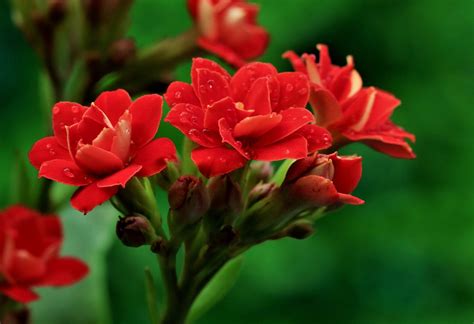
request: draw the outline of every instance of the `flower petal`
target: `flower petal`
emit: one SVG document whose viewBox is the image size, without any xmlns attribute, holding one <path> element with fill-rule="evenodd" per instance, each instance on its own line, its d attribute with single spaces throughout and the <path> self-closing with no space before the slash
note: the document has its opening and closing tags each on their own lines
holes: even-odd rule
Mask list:
<svg viewBox="0 0 474 324">
<path fill-rule="evenodd" d="M 102 92 L 99 96 L 94 102 L 106 115 L 112 124 L 112 126 L 116 124 L 119 118 L 124 112 L 132 103 L 132 101 L 127 91 L 122 89 L 118 89 L 113 91 L 108 91 Z"/>
<path fill-rule="evenodd" d="M 219 132 L 221 136 L 222 140 L 223 143 L 227 143 L 243 156 L 243 157 L 247 159 L 250 157 L 250 153 L 247 151 L 248 147 L 244 147 L 242 142 L 241 141 L 237 141 L 234 137 L 232 128 L 230 126 L 227 121 L 223 118 L 219 121 Z"/>
<path fill-rule="evenodd" d="M 307 71 L 304 63 L 302 59 L 293 51 L 290 50 L 283 53 L 282 57 L 285 58 L 289 60 L 292 66 L 295 71 L 303 73 L 307 73 Z"/>
<path fill-rule="evenodd" d="M 336 152 L 328 156 L 332 161 L 334 168 L 334 176 L 332 180 L 336 188 L 339 193 L 348 194 L 352 193 L 357 186 L 359 182 L 362 175 L 362 158 L 358 156 L 338 156 Z"/>
<path fill-rule="evenodd" d="M 185 103 L 191 104 L 196 106 L 200 106 L 200 102 L 195 93 L 193 88 L 190 84 L 178 81 L 176 81 L 171 83 L 168 87 L 166 94 L 164 96 L 166 101 L 170 108 L 174 107 L 177 104 L 182 103 L 187 104 Z"/>
<path fill-rule="evenodd" d="M 327 206 L 337 203 L 339 199 L 339 195 L 332 181 L 324 177 L 316 175 L 310 175 L 299 178 L 291 187 L 292 193 L 295 197 L 311 204 L 311 205 L 320 207 Z"/>
<path fill-rule="evenodd" d="M 132 116 L 132 122 L 131 120 L 132 130 L 131 137 L 137 148 L 140 147 L 153 139 L 157 132 L 162 115 L 162 109 L 163 101 L 160 95 L 153 94 L 143 96 L 135 100 L 130 107 L 130 112 Z"/>
<path fill-rule="evenodd" d="M 265 77 L 269 77 L 271 78 L 277 76 L 277 71 L 273 65 L 267 63 L 255 62 L 254 63 L 250 63 L 242 67 L 235 73 L 230 82 L 233 98 L 236 102 L 237 101 L 243 102 L 246 98 L 249 91 L 255 81 L 260 78 Z"/>
<path fill-rule="evenodd" d="M 4 294 L 10 298 L 18 302 L 23 303 L 28 303 L 38 299 L 40 297 L 34 292 L 33 292 L 30 288 L 22 286 L 1 286 L 0 288 L 0 292 Z"/>
<path fill-rule="evenodd" d="M 104 187 L 110 187 L 119 186 L 125 187 L 127 182 L 142 169 L 142 166 L 134 164 L 127 167 L 101 180 L 97 182 L 97 186 L 101 188 Z"/>
<path fill-rule="evenodd" d="M 194 86 L 199 83 L 198 76 L 198 69 L 205 69 L 216 73 L 220 75 L 225 81 L 229 82 L 231 78 L 230 74 L 222 67 L 214 61 L 198 57 L 199 58 L 193 58 L 192 62 L 191 73 L 192 83 Z M 195 92 L 197 95 L 198 93 L 196 90 Z"/>
<path fill-rule="evenodd" d="M 87 186 L 79 188 L 73 195 L 71 199 L 71 205 L 77 210 L 82 212 L 86 214 L 94 208 L 99 205 L 105 202 L 117 193 L 120 187 L 109 187 L 99 188 L 95 182 Z"/>
<path fill-rule="evenodd" d="M 123 163 L 121 159 L 114 154 L 109 151 L 103 149 L 92 145 L 86 144 L 79 148 L 76 153 L 76 162 L 80 168 L 88 173 L 93 174 L 99 176 L 108 175 L 113 173 L 123 168 Z"/>
<path fill-rule="evenodd" d="M 233 149 L 228 149 L 224 147 L 219 147 L 215 148 L 199 148 L 192 151 L 192 159 L 202 174 L 206 177 L 211 177 L 229 173 L 244 166 L 247 161 L 243 156 Z"/>
<path fill-rule="evenodd" d="M 71 102 L 60 102 L 56 103 L 52 110 L 52 116 L 53 128 L 54 134 L 58 141 L 63 147 L 67 148 L 66 132 L 65 127 L 70 126 L 80 121 L 87 108 L 79 104 Z"/>
<path fill-rule="evenodd" d="M 77 259 L 70 257 L 63 257 L 54 259 L 48 263 L 47 267 L 47 271 L 44 277 L 38 282 L 34 285 L 61 286 L 70 285 L 84 278 L 88 274 L 89 270 L 88 266 L 83 262 Z"/>
<path fill-rule="evenodd" d="M 46 137 L 39 140 L 34 144 L 30 151 L 28 155 L 30 163 L 37 169 L 39 169 L 42 163 L 54 159 L 70 159 L 69 151 L 64 147 L 60 145 L 56 137 L 52 136 L 50 137 Z"/>
<path fill-rule="evenodd" d="M 173 161 L 177 160 L 176 153 L 176 149 L 174 143 L 170 139 L 166 138 L 158 138 L 145 146 L 138 151 L 133 160 L 133 163 L 142 166 L 142 168 L 138 174 L 138 176 L 145 177 L 151 176 L 160 172 L 166 167 L 168 161 Z"/>
<path fill-rule="evenodd" d="M 316 151 L 328 148 L 332 145 L 332 137 L 330 132 L 326 129 L 317 125 L 309 124 L 304 126 L 295 133 L 301 135 L 307 139 L 308 145 L 308 152 L 312 153 Z"/>
<path fill-rule="evenodd" d="M 220 42 L 212 41 L 205 37 L 199 37 L 197 42 L 200 47 L 205 50 L 220 57 L 231 65 L 235 67 L 240 67 L 246 64 L 245 60 L 238 55 L 233 49 L 225 45 Z"/>
<path fill-rule="evenodd" d="M 342 109 L 339 103 L 332 93 L 322 88 L 313 85 L 310 97 L 310 101 L 311 107 L 315 113 L 316 117 L 317 124 L 323 127 L 326 127 L 338 121 L 342 118 Z"/>
<path fill-rule="evenodd" d="M 308 146 L 306 139 L 302 136 L 293 136 L 273 144 L 266 146 L 255 148 L 253 152 L 253 157 L 255 160 L 272 161 L 280 160 L 285 159 L 300 159 L 306 157 L 308 153 L 307 144 Z"/>
<path fill-rule="evenodd" d="M 214 131 L 219 131 L 219 120 L 223 118 L 226 119 L 229 125 L 235 125 L 238 120 L 238 112 L 234 102 L 230 97 L 226 97 L 216 102 L 212 105 L 208 107 L 205 112 L 204 121 L 204 128 Z"/>
<path fill-rule="evenodd" d="M 193 80 L 193 85 L 195 92 L 200 100 L 202 107 L 206 108 L 213 103 L 222 99 L 223 98 L 228 97 L 230 93 L 228 80 L 223 77 L 222 74 L 205 68 L 201 68 L 192 71 L 197 75 L 197 84 Z"/>
<path fill-rule="evenodd" d="M 280 91 L 279 102 L 277 108 L 273 111 L 279 111 L 294 107 L 305 107 L 308 102 L 310 90 L 309 85 L 309 81 L 306 75 L 302 73 L 298 72 L 287 72 L 283 73 L 280 73 L 276 76 L 280 83 Z"/>
<path fill-rule="evenodd" d="M 92 179 L 77 166 L 73 161 L 69 160 L 56 159 L 54 160 L 46 161 L 40 167 L 38 177 L 44 177 L 51 180 L 70 185 L 79 186 L 83 186 L 91 183 Z"/>
<path fill-rule="evenodd" d="M 277 142 L 294 133 L 309 123 L 314 121 L 314 117 L 312 113 L 308 110 L 303 108 L 289 108 L 291 109 L 282 110 L 280 114 L 282 117 L 281 121 L 278 125 L 258 139 L 255 146 L 263 146 Z"/>
<path fill-rule="evenodd" d="M 206 147 L 215 147 L 220 145 L 221 143 L 217 133 L 209 131 L 205 131 L 204 124 L 204 113 L 202 108 L 200 107 L 189 104 L 176 104 L 170 111 L 165 119 L 168 122 L 178 129 L 193 142 Z"/>
<path fill-rule="evenodd" d="M 282 120 L 282 115 L 274 113 L 269 114 L 253 116 L 245 118 L 235 125 L 233 135 L 238 138 L 241 137 L 253 137 L 255 138 L 263 135 L 271 130 L 275 128 L 279 125 Z"/>
<path fill-rule="evenodd" d="M 265 78 L 258 78 L 252 85 L 244 101 L 244 105 L 247 110 L 254 110 L 256 115 L 269 115 L 272 111 L 272 105 L 270 100 L 270 96 L 269 79 Z"/>
</svg>

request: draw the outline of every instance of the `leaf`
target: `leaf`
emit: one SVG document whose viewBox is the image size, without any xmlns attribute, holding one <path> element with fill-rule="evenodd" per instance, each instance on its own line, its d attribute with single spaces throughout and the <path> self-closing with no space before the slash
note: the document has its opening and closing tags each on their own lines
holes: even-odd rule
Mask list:
<svg viewBox="0 0 474 324">
<path fill-rule="evenodd" d="M 228 262 L 214 277 L 205 287 L 198 296 L 191 308 L 188 318 L 188 322 L 193 322 L 204 314 L 227 294 L 236 282 L 243 264 L 243 256 L 240 256 Z"/>
<path fill-rule="evenodd" d="M 275 174 L 271 180 L 272 183 L 273 181 L 276 185 L 280 186 L 283 182 L 286 176 L 287 172 L 290 167 L 295 161 L 294 159 L 287 159 L 282 163 Z"/>
<path fill-rule="evenodd" d="M 97 208 L 86 216 L 70 208 L 60 213 L 63 226 L 65 240 L 60 255 L 77 257 L 88 264 L 90 271 L 86 278 L 74 285 L 56 288 L 47 287 L 35 290 L 39 293 L 40 297 L 38 301 L 31 304 L 33 318 L 32 323 L 61 323 L 76 324 L 111 323 L 107 282 L 106 261 L 106 256 L 114 239 L 114 225 L 117 213 L 108 204 Z"/>
</svg>

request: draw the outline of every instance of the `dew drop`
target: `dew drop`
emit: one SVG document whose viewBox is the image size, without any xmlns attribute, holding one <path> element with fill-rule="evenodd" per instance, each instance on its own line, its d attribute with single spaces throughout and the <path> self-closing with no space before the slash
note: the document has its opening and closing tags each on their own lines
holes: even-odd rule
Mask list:
<svg viewBox="0 0 474 324">
<path fill-rule="evenodd" d="M 213 80 L 208 80 L 207 83 L 209 89 L 213 89 L 214 85 L 215 85 L 215 81 Z"/>
<path fill-rule="evenodd" d="M 181 98 L 181 91 L 176 91 L 174 95 L 175 98 L 177 99 Z"/>
<path fill-rule="evenodd" d="M 191 135 L 196 135 L 198 131 L 196 130 L 198 129 L 191 129 L 188 131 L 188 135 L 193 136 Z"/>
<path fill-rule="evenodd" d="M 291 154 L 290 153 L 290 150 L 288 149 L 287 149 L 283 152 L 287 155 Z"/>
<path fill-rule="evenodd" d="M 56 151 L 52 149 L 51 150 L 50 148 L 49 153 L 51 156 L 55 156 L 56 155 Z"/>
<path fill-rule="evenodd" d="M 292 84 L 287 84 L 285 88 L 287 92 L 289 92 L 293 91 L 294 87 Z"/>
<path fill-rule="evenodd" d="M 220 157 L 219 160 L 220 162 L 225 163 L 227 161 L 224 157 Z"/>
<path fill-rule="evenodd" d="M 72 110 L 73 113 L 78 113 L 79 111 L 79 107 L 77 106 L 73 106 L 71 110 Z"/>
<path fill-rule="evenodd" d="M 58 114 L 60 113 L 60 108 L 56 106 L 53 108 L 53 114 L 57 115 Z"/>
<path fill-rule="evenodd" d="M 242 147 L 242 142 L 240 141 L 236 141 L 235 143 L 237 147 L 240 147 L 238 148 Z"/>
<path fill-rule="evenodd" d="M 306 95 L 307 93 L 307 89 L 306 88 L 302 88 L 297 92 L 301 95 Z"/>
<path fill-rule="evenodd" d="M 203 85 L 202 84 L 199 88 L 201 93 L 205 93 L 206 91 L 206 87 Z"/>
<path fill-rule="evenodd" d="M 60 126 L 61 129 L 64 129 L 65 127 L 65 123 L 64 122 L 60 122 L 59 126 Z"/>
<path fill-rule="evenodd" d="M 79 121 L 80 120 L 76 117 L 73 118 L 73 123 L 78 123 Z"/>
<path fill-rule="evenodd" d="M 51 149 L 52 148 L 52 144 L 48 143 L 46 146 L 47 149 Z"/>
<path fill-rule="evenodd" d="M 69 168 L 64 168 L 64 170 L 63 171 L 66 176 L 70 178 L 74 178 L 75 176 L 71 171 Z"/>
</svg>

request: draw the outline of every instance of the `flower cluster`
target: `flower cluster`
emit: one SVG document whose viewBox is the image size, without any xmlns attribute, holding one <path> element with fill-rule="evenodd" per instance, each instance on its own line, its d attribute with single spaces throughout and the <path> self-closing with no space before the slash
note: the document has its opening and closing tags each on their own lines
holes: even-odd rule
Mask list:
<svg viewBox="0 0 474 324">
<path fill-rule="evenodd" d="M 41 286 L 63 286 L 70 285 L 82 279 L 88 272 L 88 268 L 82 261 L 69 257 L 60 257 L 59 253 L 63 239 L 61 224 L 58 216 L 44 215 L 21 206 L 13 206 L 0 212 L 0 292 L 16 301 L 24 303 L 30 302 L 38 298 L 37 294 L 32 291 L 32 287 Z"/>
</svg>

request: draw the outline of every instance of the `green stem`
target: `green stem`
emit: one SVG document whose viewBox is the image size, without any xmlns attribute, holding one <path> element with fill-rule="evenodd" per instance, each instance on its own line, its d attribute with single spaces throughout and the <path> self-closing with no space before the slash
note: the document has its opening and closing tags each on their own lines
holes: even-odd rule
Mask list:
<svg viewBox="0 0 474 324">
<path fill-rule="evenodd" d="M 182 174 L 188 175 L 192 175 L 196 173 L 196 167 L 194 163 L 191 158 L 191 153 L 194 145 L 192 141 L 185 136 L 183 139 L 182 151 L 181 162 L 181 166 Z"/>
<path fill-rule="evenodd" d="M 147 266 L 145 269 L 145 281 L 147 293 L 146 298 L 147 296 L 147 301 L 150 317 L 151 323 L 154 324 L 159 324 L 159 318 L 157 306 L 156 288 L 155 287 L 153 277 L 151 272 L 149 268 Z"/>
<path fill-rule="evenodd" d="M 38 211 L 42 212 L 40 213 L 45 213 L 52 212 L 51 207 L 52 207 L 50 193 L 52 186 L 53 182 L 51 180 L 47 179 L 42 179 L 41 181 L 40 192 L 38 196 L 37 207 Z"/>
</svg>

